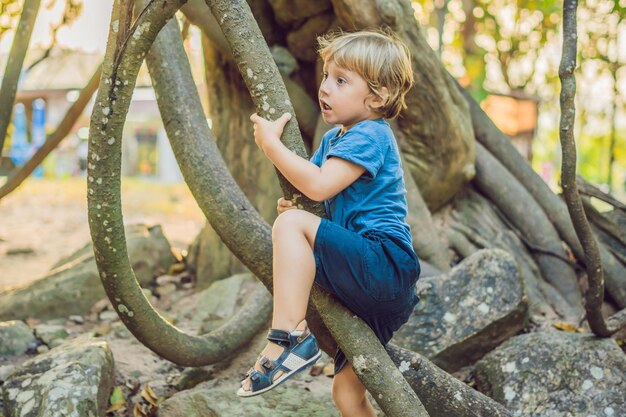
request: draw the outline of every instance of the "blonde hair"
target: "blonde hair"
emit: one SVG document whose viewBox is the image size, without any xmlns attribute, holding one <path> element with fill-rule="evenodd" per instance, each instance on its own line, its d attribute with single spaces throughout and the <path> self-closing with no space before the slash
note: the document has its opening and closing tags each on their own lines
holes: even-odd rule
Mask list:
<svg viewBox="0 0 626 417">
<path fill-rule="evenodd" d="M 360 32 L 346 33 L 340 32 L 317 37 L 319 47 L 318 52 L 325 63 L 331 60 L 338 66 L 357 73 L 364 78 L 373 94 L 382 98 L 381 91 L 382 87 L 386 87 L 389 94 L 387 101 L 377 111 L 385 118 L 390 119 L 398 116 L 402 109 L 406 109 L 405 96 L 414 83 L 410 52 L 406 45 L 390 32 L 374 31 L 358 31 Z"/>
</svg>

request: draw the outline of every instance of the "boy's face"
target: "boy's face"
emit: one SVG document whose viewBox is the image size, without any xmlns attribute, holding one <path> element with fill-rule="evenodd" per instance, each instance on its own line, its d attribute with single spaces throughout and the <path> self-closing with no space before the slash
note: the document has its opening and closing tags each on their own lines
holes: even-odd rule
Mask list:
<svg viewBox="0 0 626 417">
<path fill-rule="evenodd" d="M 370 96 L 370 89 L 365 80 L 358 73 L 339 67 L 331 60 L 324 63 L 324 76 L 318 92 L 319 100 L 323 118 L 326 123 L 343 125 L 344 131 L 359 122 L 368 119 L 375 119 L 381 116 L 372 109 L 381 105 L 374 95 Z"/>
</svg>

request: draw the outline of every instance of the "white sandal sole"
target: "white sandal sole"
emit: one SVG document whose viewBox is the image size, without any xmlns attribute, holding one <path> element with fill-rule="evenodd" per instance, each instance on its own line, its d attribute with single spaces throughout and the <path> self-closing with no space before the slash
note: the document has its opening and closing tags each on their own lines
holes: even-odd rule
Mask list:
<svg viewBox="0 0 626 417">
<path fill-rule="evenodd" d="M 308 360 L 303 366 L 288 373 L 285 373 L 275 380 L 272 384 L 265 388 L 261 389 L 257 391 L 246 391 L 241 386 L 237 392 L 237 395 L 241 397 L 250 397 L 258 395 L 268 391 L 274 388 L 281 383 L 291 376 L 298 372 L 302 371 L 315 362 L 321 357 L 322 353 L 320 349 L 316 355 Z"/>
</svg>

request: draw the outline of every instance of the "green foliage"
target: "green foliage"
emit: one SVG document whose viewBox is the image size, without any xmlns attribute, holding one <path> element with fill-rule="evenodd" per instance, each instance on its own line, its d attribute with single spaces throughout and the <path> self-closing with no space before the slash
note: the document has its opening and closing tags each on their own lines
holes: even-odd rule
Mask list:
<svg viewBox="0 0 626 417">
<path fill-rule="evenodd" d="M 22 8 L 23 0 L 0 0 L 0 40 L 6 32 L 13 30 L 17 27 Z M 46 9 L 52 9 L 55 5 L 57 1 L 65 1 L 65 9 L 60 21 L 51 28 L 52 30 L 53 43 L 55 38 L 56 32 L 59 28 L 71 24 L 81 14 L 83 7 L 83 0 L 50 0 L 46 5 Z"/>
<path fill-rule="evenodd" d="M 19 0 L 0 0 L 0 40 L 7 31 L 13 29 L 17 25 L 17 21 L 21 11 L 21 6 Z"/>
</svg>

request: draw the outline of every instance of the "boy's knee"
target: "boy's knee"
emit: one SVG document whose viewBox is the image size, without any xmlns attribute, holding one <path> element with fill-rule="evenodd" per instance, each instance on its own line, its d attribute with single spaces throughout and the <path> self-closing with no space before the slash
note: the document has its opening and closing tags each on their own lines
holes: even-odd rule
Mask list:
<svg viewBox="0 0 626 417">
<path fill-rule="evenodd" d="M 298 209 L 290 209 L 280 214 L 275 220 L 273 224 L 272 231 L 273 235 L 284 231 L 289 230 L 293 231 L 295 227 L 297 227 L 302 217 L 301 214 L 302 210 Z"/>
</svg>

